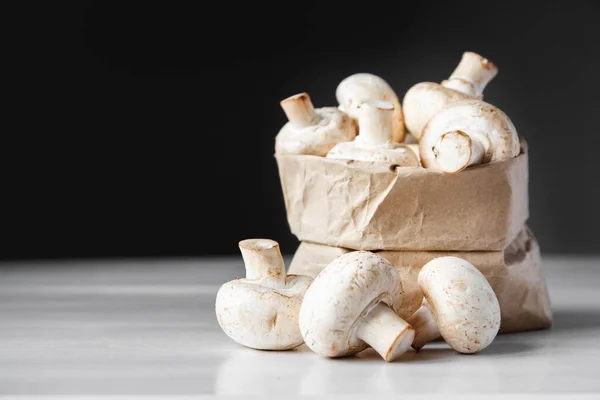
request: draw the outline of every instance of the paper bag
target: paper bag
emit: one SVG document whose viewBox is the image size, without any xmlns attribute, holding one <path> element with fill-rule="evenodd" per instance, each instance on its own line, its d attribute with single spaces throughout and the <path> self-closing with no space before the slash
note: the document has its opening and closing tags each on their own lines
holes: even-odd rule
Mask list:
<svg viewBox="0 0 600 400">
<path fill-rule="evenodd" d="M 359 250 L 434 250 L 463 251 L 502 250 L 513 241 L 528 218 L 528 160 L 525 142 L 523 142 L 521 154 L 516 158 L 496 163 L 474 166 L 455 174 L 446 174 L 423 168 L 399 167 L 382 163 L 330 159 L 308 155 L 276 155 L 289 225 L 293 234 L 300 240 Z"/>
<path fill-rule="evenodd" d="M 536 240 L 528 229 L 523 229 L 515 240 L 503 251 L 476 252 L 388 251 L 375 252 L 387 259 L 398 269 L 402 276 L 404 293 L 403 304 L 404 312 L 411 312 L 417 309 L 423 299 L 417 283 L 418 274 L 422 266 L 433 258 L 450 255 L 462 258 L 470 262 L 478 268 L 488 280 L 499 300 L 501 311 L 501 332 L 511 332 L 531 330 L 550 327 L 552 320 L 552 313 L 546 283 L 541 271 L 541 260 L 539 247 Z M 353 250 L 303 242 L 296 252 L 290 266 L 288 273 L 315 276 L 330 262 L 339 256 Z"/>
</svg>

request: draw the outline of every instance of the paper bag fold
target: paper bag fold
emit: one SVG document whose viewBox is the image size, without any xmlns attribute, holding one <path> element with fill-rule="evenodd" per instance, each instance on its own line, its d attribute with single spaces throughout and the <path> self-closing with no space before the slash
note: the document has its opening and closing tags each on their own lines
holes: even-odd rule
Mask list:
<svg viewBox="0 0 600 400">
<path fill-rule="evenodd" d="M 387 259 L 398 269 L 402 276 L 403 288 L 405 292 L 403 300 L 404 313 L 410 313 L 418 308 L 422 300 L 422 294 L 418 287 L 417 280 L 418 274 L 423 265 L 434 258 L 451 255 L 465 259 L 477 267 L 488 279 L 500 302 L 502 323 L 500 332 L 512 332 L 546 328 L 552 324 L 552 314 L 548 292 L 541 268 L 540 250 L 536 240 L 528 229 L 522 229 L 518 236 L 505 250 L 499 251 L 473 252 L 391 251 L 380 251 L 376 253 Z M 337 257 L 352 250 L 348 249 L 303 242 L 296 252 L 289 269 L 289 274 L 304 274 L 314 277 L 329 263 Z"/>
<path fill-rule="evenodd" d="M 292 232 L 299 240 L 358 250 L 434 250 L 463 251 L 502 250 L 513 241 L 528 218 L 528 161 L 525 141 L 521 153 L 517 158 L 491 164 L 475 166 L 455 174 L 447 174 L 422 168 L 400 167 L 380 163 L 330 159 L 307 155 L 276 155 L 288 221 Z"/>
</svg>

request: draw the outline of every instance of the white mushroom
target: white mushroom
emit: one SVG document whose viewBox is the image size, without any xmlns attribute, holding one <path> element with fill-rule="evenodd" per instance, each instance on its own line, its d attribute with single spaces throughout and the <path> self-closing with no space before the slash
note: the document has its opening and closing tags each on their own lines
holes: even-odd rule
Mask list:
<svg viewBox="0 0 600 400">
<path fill-rule="evenodd" d="M 399 273 L 387 260 L 373 253 L 364 251 L 357 251 L 344 254 L 333 261 L 318 275 L 305 295 L 299 318 L 300 330 L 307 346 L 320 355 L 327 357 L 337 357 L 355 354 L 371 346 L 388 362 L 395 360 L 411 346 L 414 338 L 414 330 L 394 311 L 400 308 L 403 291 Z"/>
<path fill-rule="evenodd" d="M 444 80 L 441 84 L 430 82 L 422 82 L 412 87 L 407 91 L 403 100 L 403 108 L 406 127 L 417 139 L 421 138 L 423 128 L 429 119 L 438 111 L 446 105 L 455 101 L 472 98 L 482 99 L 485 86 L 495 77 L 498 71 L 497 67 L 487 59 L 473 52 L 465 52 L 460 62 L 448 80 Z"/>
<path fill-rule="evenodd" d="M 488 163 L 500 161 L 515 157 L 520 153 L 520 144 L 517 132 L 513 124 L 506 114 L 494 106 L 479 100 L 470 99 L 452 103 L 446 106 L 430 119 L 423 130 L 420 145 L 420 156 L 423 167 L 437 169 L 451 173 L 458 172 L 471 165 Z"/>
<path fill-rule="evenodd" d="M 219 325 L 228 336 L 242 345 L 256 349 L 273 350 L 285 350 L 295 348 L 303 343 L 298 324 L 298 315 L 304 294 L 312 281 L 310 277 L 299 275 L 286 275 L 284 263 L 277 242 L 266 239 L 249 239 L 238 242 L 246 268 L 246 277 L 223 284 L 217 293 L 215 309 Z"/>
<path fill-rule="evenodd" d="M 500 327 L 501 318 L 499 302 L 492 288 L 480 271 L 467 261 L 456 257 L 439 257 L 428 262 L 421 270 L 418 277 L 418 284 L 424 295 L 425 299 L 420 309 L 407 320 L 416 330 L 413 347 L 418 350 L 441 335 L 448 344 L 456 351 L 462 353 L 473 353 L 483 350 L 494 340 Z"/>
<path fill-rule="evenodd" d="M 378 76 L 367 73 L 358 73 L 348 77 L 341 81 L 336 90 L 336 97 L 339 104 L 339 108 L 347 113 L 353 118 L 358 119 L 358 108 L 359 104 L 367 100 L 373 99 L 391 102 L 394 106 L 394 112 L 392 126 L 392 140 L 396 142 L 403 142 L 405 138 L 405 132 L 404 119 L 401 105 L 397 95 L 388 83 L 383 79 Z"/>
<path fill-rule="evenodd" d="M 334 107 L 315 109 L 308 94 L 300 93 L 282 100 L 280 104 L 288 118 L 289 122 L 285 124 L 276 137 L 275 152 L 281 154 L 303 154 L 325 156 L 329 150 L 338 143 L 353 140 L 357 133 L 356 124 L 352 118 L 340 110 Z"/>
<path fill-rule="evenodd" d="M 339 143 L 328 152 L 327 158 L 367 161 L 385 162 L 400 166 L 419 166 L 419 161 L 412 151 L 407 146 L 392 141 L 393 127 L 394 105 L 387 101 L 370 99 L 362 102 L 356 107 L 355 113 L 358 119 L 360 134 L 351 142 Z"/>
</svg>

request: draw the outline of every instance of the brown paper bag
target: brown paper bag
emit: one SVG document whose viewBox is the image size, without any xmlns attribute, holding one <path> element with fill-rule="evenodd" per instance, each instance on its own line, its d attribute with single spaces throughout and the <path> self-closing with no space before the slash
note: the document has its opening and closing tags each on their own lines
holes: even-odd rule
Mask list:
<svg viewBox="0 0 600 400">
<path fill-rule="evenodd" d="M 459 251 L 503 250 L 515 239 L 528 217 L 528 161 L 525 142 L 518 157 L 505 161 L 472 167 L 455 174 L 446 174 L 422 168 L 398 167 L 381 163 L 329 159 L 310 155 L 276 155 L 289 225 L 293 234 L 300 240 L 352 249 L 373 250 L 438 250 Z"/>
<path fill-rule="evenodd" d="M 450 255 L 465 259 L 477 267 L 488 279 L 500 302 L 502 323 L 501 332 L 523 331 L 550 327 L 552 319 L 551 308 L 546 283 L 541 271 L 540 251 L 536 240 L 528 229 L 523 229 L 515 240 L 503 251 L 474 252 L 390 251 L 380 251 L 376 253 L 390 261 L 401 272 L 405 293 L 403 301 L 404 313 L 410 313 L 418 308 L 422 300 L 422 294 L 418 287 L 417 276 L 422 266 L 433 258 Z M 289 269 L 289 274 L 303 274 L 315 277 L 329 262 L 339 256 L 353 250 L 303 242 L 296 252 Z"/>
</svg>

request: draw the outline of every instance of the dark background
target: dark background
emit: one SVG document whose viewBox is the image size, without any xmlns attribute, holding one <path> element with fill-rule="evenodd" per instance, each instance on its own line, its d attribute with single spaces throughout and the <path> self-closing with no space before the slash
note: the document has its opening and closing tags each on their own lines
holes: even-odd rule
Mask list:
<svg viewBox="0 0 600 400">
<path fill-rule="evenodd" d="M 419 81 L 440 81 L 448 77 L 465 50 L 476 51 L 498 64 L 500 72 L 486 90 L 486 100 L 505 110 L 530 145 L 530 224 L 546 253 L 599 253 L 600 195 L 599 131 L 596 123 L 599 112 L 598 1 L 559 2 L 417 2 L 279 2 L 277 6 L 250 2 L 160 2 L 86 1 L 22 5 L 17 13 L 4 15 L 12 20 L 3 57 L 8 104 L 3 111 L 2 232 L 1 258 L 111 257 L 237 254 L 237 240 L 249 237 L 268 237 L 280 241 L 284 252 L 293 253 L 298 241 L 289 233 L 273 153 L 274 137 L 286 120 L 278 101 L 301 90 L 309 92 L 316 106 L 335 105 L 334 91 L 340 79 L 357 72 L 370 72 L 384 77 L 400 95 Z"/>
</svg>

